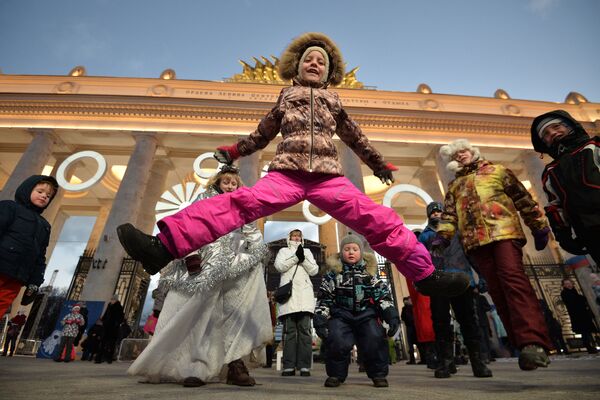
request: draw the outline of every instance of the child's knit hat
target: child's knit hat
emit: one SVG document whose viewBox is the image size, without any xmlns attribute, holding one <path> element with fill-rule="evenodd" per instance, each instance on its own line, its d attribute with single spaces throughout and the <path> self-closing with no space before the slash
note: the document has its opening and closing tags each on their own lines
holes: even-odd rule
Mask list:
<svg viewBox="0 0 600 400">
<path fill-rule="evenodd" d="M 361 254 L 361 256 L 364 255 L 364 246 L 363 242 L 359 236 L 353 234 L 349 234 L 343 238 L 340 243 L 340 252 L 346 244 L 352 243 L 357 244 L 360 250 Z"/>
</svg>

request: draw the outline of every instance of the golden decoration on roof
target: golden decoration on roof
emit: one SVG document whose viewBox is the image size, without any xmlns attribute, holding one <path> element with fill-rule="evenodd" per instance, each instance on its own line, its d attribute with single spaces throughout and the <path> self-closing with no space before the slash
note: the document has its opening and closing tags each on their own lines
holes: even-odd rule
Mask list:
<svg viewBox="0 0 600 400">
<path fill-rule="evenodd" d="M 239 61 L 243 68 L 242 73 L 236 74 L 231 78 L 226 81 L 233 82 L 252 83 L 275 84 L 285 85 L 291 83 L 291 81 L 285 81 L 281 79 L 278 73 L 279 59 L 271 54 L 272 61 L 261 55 L 261 60 L 253 57 L 255 63 L 254 67 L 242 60 Z M 356 67 L 346 73 L 341 83 L 335 87 L 341 88 L 364 89 L 364 84 L 356 79 L 356 73 L 360 68 Z"/>
<path fill-rule="evenodd" d="M 565 99 L 565 103 L 570 104 L 579 105 L 577 104 L 587 103 L 588 101 L 586 97 L 581 94 L 577 92 L 570 92 Z"/>
</svg>

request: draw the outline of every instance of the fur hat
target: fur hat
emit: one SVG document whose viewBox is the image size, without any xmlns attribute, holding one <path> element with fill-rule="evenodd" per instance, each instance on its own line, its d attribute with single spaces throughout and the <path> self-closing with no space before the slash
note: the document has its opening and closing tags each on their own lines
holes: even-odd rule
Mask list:
<svg viewBox="0 0 600 400">
<path fill-rule="evenodd" d="M 335 43 L 329 37 L 322 33 L 316 32 L 308 32 L 292 40 L 290 44 L 284 51 L 280 59 L 278 74 L 283 80 L 290 80 L 298 76 L 298 69 L 300 62 L 308 48 L 313 47 L 318 47 L 324 50 L 328 57 L 327 83 L 334 85 L 338 85 L 342 82 L 344 75 L 344 63 L 341 53 Z"/>
<path fill-rule="evenodd" d="M 456 173 L 460 171 L 463 167 L 459 162 L 452 159 L 455 154 L 459 151 L 465 149 L 469 150 L 473 155 L 473 162 L 481 158 L 479 148 L 472 146 L 467 139 L 459 139 L 441 147 L 439 153 L 442 158 L 447 164 L 446 169 L 452 172 Z"/>
</svg>

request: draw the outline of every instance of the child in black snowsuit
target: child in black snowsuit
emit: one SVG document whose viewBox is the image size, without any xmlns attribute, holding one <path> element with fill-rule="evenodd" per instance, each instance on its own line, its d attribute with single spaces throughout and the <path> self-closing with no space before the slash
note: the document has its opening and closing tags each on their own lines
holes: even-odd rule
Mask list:
<svg viewBox="0 0 600 400">
<path fill-rule="evenodd" d="M 388 387 L 387 379 L 389 360 L 387 339 L 380 318 L 388 324 L 387 334 L 391 337 L 397 332 L 400 322 L 398 312 L 393 304 L 388 286 L 376 277 L 377 265 L 374 254 L 364 253 L 362 240 L 356 235 L 348 235 L 340 242 L 340 256 L 330 257 L 327 262 L 330 269 L 323 275 L 314 320 L 314 325 L 318 335 L 326 341 L 326 370 L 328 377 L 325 383 L 325 387 L 337 387 L 347 378 L 351 350 L 356 343 L 368 376 L 372 379 L 375 387 Z"/>
<path fill-rule="evenodd" d="M 0 201 L 0 317 L 4 314 L 18 294 L 22 286 L 27 286 L 21 305 L 26 305 L 32 302 L 39 287 L 43 283 L 46 264 L 45 255 L 50 235 L 50 224 L 40 215 L 49 205 L 58 190 L 58 183 L 53 177 L 42 175 L 35 175 L 26 179 L 17 189 L 15 195 L 15 200 L 8 200 Z"/>
</svg>

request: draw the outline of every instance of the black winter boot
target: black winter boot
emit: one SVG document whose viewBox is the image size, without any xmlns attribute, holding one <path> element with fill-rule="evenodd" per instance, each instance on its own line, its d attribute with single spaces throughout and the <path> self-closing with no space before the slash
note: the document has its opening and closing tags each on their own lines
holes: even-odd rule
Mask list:
<svg viewBox="0 0 600 400">
<path fill-rule="evenodd" d="M 132 224 L 129 223 L 118 226 L 117 231 L 119 240 L 125 250 L 131 258 L 142 263 L 143 268 L 151 275 L 155 274 L 175 258 L 169 252 L 163 244 L 157 237 L 146 234 L 135 228 Z"/>
<path fill-rule="evenodd" d="M 463 273 L 453 273 L 435 270 L 432 274 L 424 279 L 414 282 L 415 287 L 422 295 L 428 296 L 455 297 L 465 292 L 470 284 L 469 277 Z"/>
<path fill-rule="evenodd" d="M 446 341 L 440 341 L 437 343 L 438 351 L 438 365 L 433 375 L 437 378 L 447 378 L 451 377 L 451 374 L 455 374 L 457 371 L 456 367 L 454 363 L 453 347 L 453 343 Z"/>
<path fill-rule="evenodd" d="M 187 377 L 183 380 L 182 385 L 185 387 L 199 387 L 205 385 L 206 383 L 199 378 L 195 377 Z"/>
<path fill-rule="evenodd" d="M 377 377 L 372 379 L 374 387 L 388 387 L 389 385 L 387 379 L 384 377 Z"/>
<path fill-rule="evenodd" d="M 480 351 L 480 346 L 479 342 L 468 343 L 467 345 L 469 356 L 469 358 L 474 376 L 484 378 L 489 377 L 493 377 L 492 372 L 485 364 L 482 358 Z"/>
<path fill-rule="evenodd" d="M 228 364 L 228 370 L 227 379 L 226 383 L 230 385 L 245 386 L 254 386 L 256 383 L 254 379 L 249 374 L 249 372 L 242 360 L 238 359 Z"/>
<path fill-rule="evenodd" d="M 427 368 L 435 370 L 437 368 L 438 364 L 438 357 L 437 352 L 435 346 L 433 342 L 429 343 L 425 343 L 425 357 Z"/>
<path fill-rule="evenodd" d="M 342 382 L 343 381 L 336 377 L 328 377 L 325 382 L 324 385 L 326 387 L 336 387 L 340 386 Z"/>
</svg>

